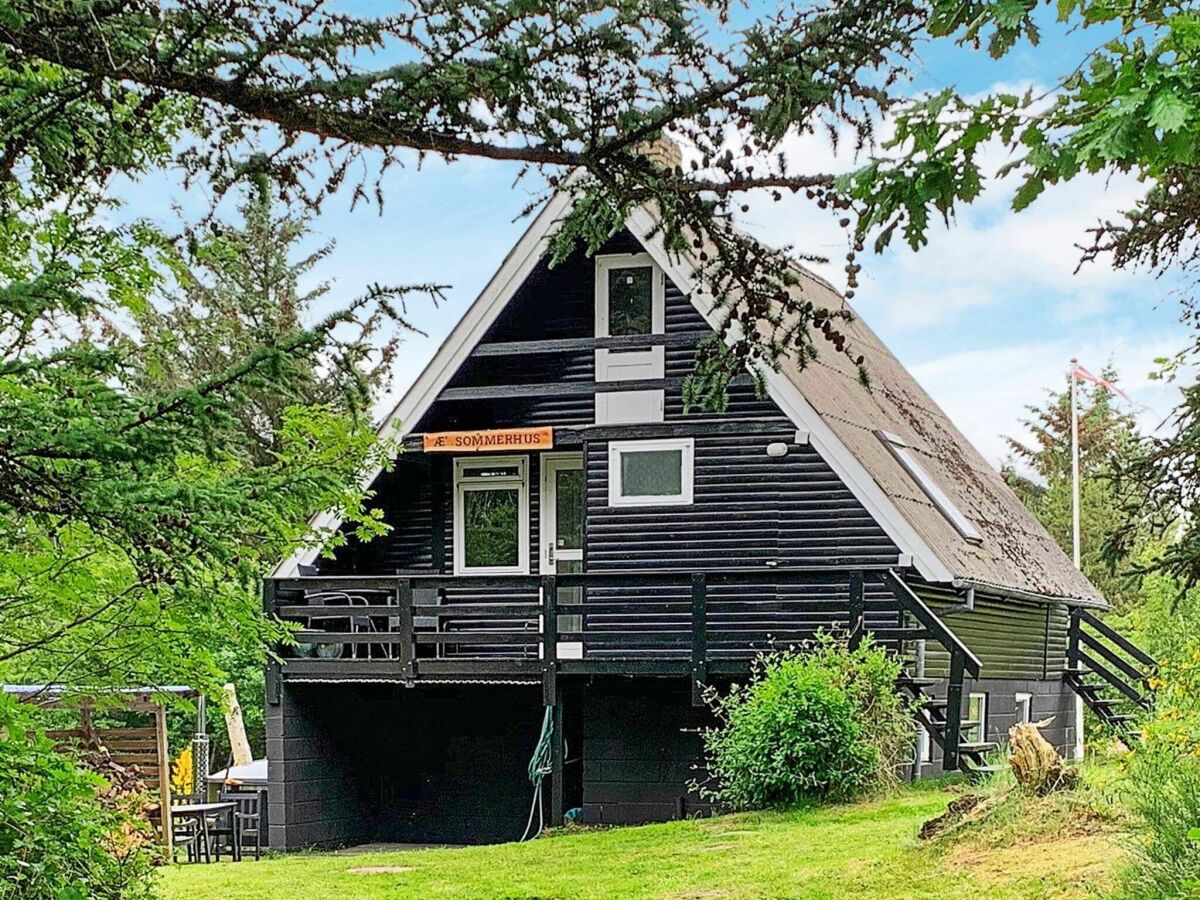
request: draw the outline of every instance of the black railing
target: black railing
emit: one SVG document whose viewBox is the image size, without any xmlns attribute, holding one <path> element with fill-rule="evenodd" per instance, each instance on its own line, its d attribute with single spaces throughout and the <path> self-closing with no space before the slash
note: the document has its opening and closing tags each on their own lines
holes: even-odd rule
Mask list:
<svg viewBox="0 0 1200 900">
<path fill-rule="evenodd" d="M 1132 733 L 1141 712 L 1151 709 L 1154 700 L 1149 678 L 1157 671 L 1157 663 L 1153 658 L 1093 614 L 1082 608 L 1072 608 L 1070 615 L 1066 677 L 1068 682 L 1100 720 L 1124 733 Z"/>
<path fill-rule="evenodd" d="M 622 671 L 621 664 L 644 671 L 693 671 L 702 683 L 711 669 L 742 668 L 756 653 L 809 639 L 819 630 L 845 630 L 855 642 L 868 630 L 886 647 L 931 638 L 960 660 L 962 670 L 978 675 L 978 660 L 899 578 L 886 568 L 816 566 L 735 568 L 708 570 L 618 570 L 550 575 L 445 575 L 413 572 L 386 576 L 317 576 L 269 579 L 265 586 L 265 609 L 296 626 L 293 646 L 283 649 L 292 673 L 311 674 L 323 669 L 385 672 L 404 680 L 459 669 L 542 672 L 547 660 L 576 671 Z"/>
</svg>

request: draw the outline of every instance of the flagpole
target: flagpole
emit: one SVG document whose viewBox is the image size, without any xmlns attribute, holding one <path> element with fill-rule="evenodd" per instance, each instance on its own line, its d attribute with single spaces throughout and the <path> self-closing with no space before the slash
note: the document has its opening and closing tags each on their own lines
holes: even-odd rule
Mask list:
<svg viewBox="0 0 1200 900">
<path fill-rule="evenodd" d="M 1077 376 L 1078 362 L 1076 358 L 1071 358 L 1070 387 L 1071 443 L 1072 471 L 1072 535 L 1073 561 L 1076 568 L 1081 570 L 1080 513 L 1080 487 L 1079 442 L 1077 387 Z"/>
<path fill-rule="evenodd" d="M 1077 385 L 1078 359 L 1072 357 L 1070 376 L 1071 455 L 1072 481 L 1072 537 L 1073 563 L 1077 569 L 1081 569 L 1080 508 L 1079 434 Z M 1074 757 L 1082 762 L 1084 756 L 1084 706 L 1082 697 L 1076 692 L 1074 699 Z"/>
</svg>

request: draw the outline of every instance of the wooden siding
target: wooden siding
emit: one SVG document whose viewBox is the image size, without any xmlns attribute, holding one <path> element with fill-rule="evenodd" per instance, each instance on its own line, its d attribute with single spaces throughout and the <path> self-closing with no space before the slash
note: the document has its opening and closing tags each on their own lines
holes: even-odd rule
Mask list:
<svg viewBox="0 0 1200 900">
<path fill-rule="evenodd" d="M 1065 667 L 1068 620 L 1066 607 L 1062 604 L 1037 604 L 977 595 L 973 609 L 967 609 L 963 602 L 947 603 L 943 594 L 929 590 L 927 586 L 919 591 L 946 624 L 981 660 L 983 677 L 995 679 L 1059 679 Z M 930 643 L 926 658 L 926 672 L 932 676 L 943 677 L 948 673 L 948 657 Z"/>
</svg>

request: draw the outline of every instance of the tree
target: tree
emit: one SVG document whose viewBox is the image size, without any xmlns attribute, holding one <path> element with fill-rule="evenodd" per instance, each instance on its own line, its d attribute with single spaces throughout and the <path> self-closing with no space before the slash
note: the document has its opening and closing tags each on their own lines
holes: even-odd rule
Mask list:
<svg viewBox="0 0 1200 900">
<path fill-rule="evenodd" d="M 1078 385 L 1080 471 L 1081 569 L 1118 612 L 1138 601 L 1139 579 L 1131 571 L 1148 535 L 1139 521 L 1124 516 L 1124 504 L 1114 482 L 1114 474 L 1135 450 L 1138 437 L 1133 414 L 1119 410 L 1114 394 L 1101 385 Z M 1012 456 L 1002 471 L 1005 479 L 1068 555 L 1072 552 L 1072 484 L 1070 389 L 1048 391 L 1044 404 L 1026 406 L 1031 417 L 1022 421 L 1033 436 L 1032 444 L 1009 436 L 1006 440 Z M 1117 532 L 1129 536 L 1128 551 L 1116 557 L 1109 550 L 1110 536 Z M 1110 367 L 1104 371 L 1105 380 L 1117 381 L 1117 373 Z M 1022 465 L 1033 477 L 1023 474 L 1016 464 Z"/>
<path fill-rule="evenodd" d="M 157 286 L 156 296 L 134 316 L 143 349 L 141 368 L 131 385 L 138 392 L 172 391 L 215 377 L 263 347 L 276 346 L 297 339 L 312 322 L 314 304 L 331 301 L 332 284 L 320 280 L 305 288 L 300 285 L 335 248 L 332 240 L 307 250 L 304 245 L 309 235 L 308 214 L 292 209 L 273 210 L 272 188 L 265 178 L 259 178 L 240 207 L 240 223 L 217 222 L 205 229 L 189 228 L 167 248 L 168 277 Z M 235 446 L 243 446 L 256 464 L 266 465 L 277 452 L 287 410 L 294 406 L 324 406 L 364 418 L 371 416 L 373 403 L 388 384 L 401 336 L 389 327 L 398 322 L 408 331 L 416 330 L 392 303 L 415 291 L 437 297 L 439 289 L 435 284 L 388 289 L 377 285 L 370 288 L 363 315 L 340 324 L 314 353 L 280 358 L 291 369 L 284 378 L 246 380 L 231 410 L 235 422 L 229 437 Z"/>
<path fill-rule="evenodd" d="M 340 327 L 364 315 L 371 299 L 357 301 L 303 330 L 253 348 L 219 371 L 178 386 L 149 389 L 143 384 L 147 360 L 163 354 L 123 330 L 122 323 L 147 310 L 148 299 L 164 277 L 162 236 L 146 225 L 117 229 L 103 220 L 111 201 L 94 185 L 57 195 L 41 171 L 33 167 L 0 186 L 0 524 L 0 678 L 72 682 L 88 686 L 183 680 L 211 690 L 221 681 L 212 648 L 237 644 L 261 648 L 282 635 L 259 611 L 257 582 L 264 568 L 309 538 L 309 516 L 331 505 L 344 509 L 366 537 L 383 528 L 378 515 L 364 511 L 366 495 L 356 478 L 363 465 L 386 462 L 390 445 L 377 441 L 366 420 L 321 405 L 293 406 L 283 414 L 270 461 L 257 465 L 228 440 L 243 391 L 272 383 L 285 394 L 305 367 L 293 361 L 314 358 Z M 160 140 L 142 135 L 107 158 L 130 173 L 160 157 L 171 126 L 159 118 Z"/>
<path fill-rule="evenodd" d="M 552 253 L 559 260 L 582 243 L 593 251 L 622 226 L 631 208 L 650 201 L 658 205 L 668 246 L 693 249 L 724 314 L 723 331 L 741 335 L 734 354 L 710 345 L 701 370 L 703 380 L 721 383 L 753 358 L 770 364 L 786 353 L 806 362 L 822 347 L 853 354 L 837 325 L 846 312 L 815 309 L 787 292 L 798 280 L 788 260 L 741 235 L 729 221 L 738 195 L 751 188 L 796 192 L 834 184 L 828 173 L 795 171 L 777 147 L 790 132 L 849 128 L 863 145 L 871 139 L 877 116 L 890 107 L 927 13 L 909 0 L 847 0 L 831 5 L 788 3 L 740 28 L 731 23 L 734 5 L 676 0 L 599 4 L 466 0 L 402 3 L 387 14 L 350 16 L 323 0 L 285 0 L 271 5 L 249 2 L 107 0 L 77 6 L 56 0 L 1 0 L 0 58 L 10 71 L 0 110 L 8 135 L 0 172 L 19 158 L 44 171 L 60 191 L 109 171 L 103 153 L 81 153 L 62 147 L 61 134 L 83 134 L 107 151 L 115 119 L 136 135 L 144 114 L 170 117 L 180 137 L 172 162 L 218 191 L 264 170 L 290 191 L 316 203 L 351 179 L 359 160 L 377 171 L 405 160 L 404 151 L 506 160 L 545 175 L 536 203 L 550 190 L 569 190 L 579 201 L 557 230 Z M 688 142 L 693 157 L 686 162 L 647 151 L 666 133 Z M 371 177 L 348 184 L 355 201 L 382 200 Z M 823 208 L 846 203 L 812 195 Z"/>
</svg>

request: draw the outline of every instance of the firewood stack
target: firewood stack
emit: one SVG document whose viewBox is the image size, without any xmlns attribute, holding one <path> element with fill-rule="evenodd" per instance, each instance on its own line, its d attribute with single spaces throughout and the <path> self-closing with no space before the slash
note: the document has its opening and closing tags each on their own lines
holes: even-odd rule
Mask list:
<svg viewBox="0 0 1200 900">
<path fill-rule="evenodd" d="M 81 765 L 104 778 L 104 783 L 97 787 L 97 798 L 102 806 L 125 813 L 125 822 L 118 832 L 109 836 L 113 852 L 122 857 L 132 850 L 155 841 L 153 823 L 159 819 L 160 804 L 155 801 L 137 763 L 124 765 L 114 759 L 109 750 L 98 740 L 93 731 L 79 757 Z"/>
</svg>

